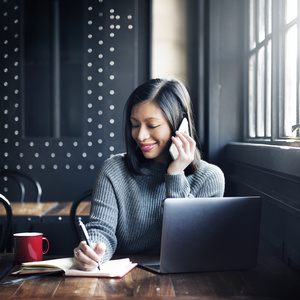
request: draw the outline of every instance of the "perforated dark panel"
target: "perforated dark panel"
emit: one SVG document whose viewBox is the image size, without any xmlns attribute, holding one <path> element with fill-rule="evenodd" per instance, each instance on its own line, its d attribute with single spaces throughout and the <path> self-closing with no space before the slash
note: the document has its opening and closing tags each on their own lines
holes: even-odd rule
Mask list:
<svg viewBox="0 0 300 300">
<path fill-rule="evenodd" d="M 79 194 L 92 187 L 99 168 L 104 160 L 113 154 L 124 151 L 122 128 L 122 115 L 124 103 L 132 90 L 139 84 L 148 79 L 149 71 L 149 0 L 94 0 L 84 1 L 84 37 L 82 41 L 84 48 L 82 81 L 83 85 L 82 104 L 82 119 L 77 121 L 82 125 L 82 135 L 76 138 L 72 137 L 65 138 L 59 137 L 26 137 L 24 128 L 25 112 L 24 108 L 23 45 L 22 27 L 24 15 L 21 1 L 15 0 L 1 0 L 0 7 L 1 16 L 0 21 L 1 42 L 0 53 L 0 63 L 1 67 L 0 80 L 1 85 L 0 138 L 0 145 L 1 169 L 18 170 L 29 174 L 40 182 L 43 192 L 41 201 L 71 201 Z M 5 194 L 9 193 L 2 180 L 1 185 L 1 192 Z M 39 89 L 39 86 L 31 86 L 30 89 Z M 60 99 L 72 103 L 69 99 Z M 34 106 L 29 110 L 35 110 Z"/>
</svg>

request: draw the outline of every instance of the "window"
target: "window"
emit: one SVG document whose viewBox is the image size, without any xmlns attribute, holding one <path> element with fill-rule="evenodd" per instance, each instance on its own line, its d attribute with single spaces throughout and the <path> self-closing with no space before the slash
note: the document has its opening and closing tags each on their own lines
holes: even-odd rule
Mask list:
<svg viewBox="0 0 300 300">
<path fill-rule="evenodd" d="M 300 130 L 299 71 L 299 14 L 300 6 L 297 0 L 249 0 L 247 10 L 248 19 L 247 46 L 247 70 L 248 74 L 247 79 L 247 126 L 246 135 L 247 139 L 258 141 L 270 141 L 275 143 L 296 141 L 300 136 Z"/>
</svg>

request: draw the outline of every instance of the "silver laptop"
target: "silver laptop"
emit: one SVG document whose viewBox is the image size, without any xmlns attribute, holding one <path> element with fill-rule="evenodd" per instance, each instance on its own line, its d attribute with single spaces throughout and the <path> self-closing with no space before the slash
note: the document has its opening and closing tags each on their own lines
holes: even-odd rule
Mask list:
<svg viewBox="0 0 300 300">
<path fill-rule="evenodd" d="M 254 196 L 248 197 L 197 198 L 170 198 L 165 200 L 164 207 L 160 261 L 140 263 L 142 267 L 161 273 L 173 273 L 236 270 L 250 269 L 255 267 L 257 263 L 259 239 L 261 208 L 261 198 Z"/>
</svg>

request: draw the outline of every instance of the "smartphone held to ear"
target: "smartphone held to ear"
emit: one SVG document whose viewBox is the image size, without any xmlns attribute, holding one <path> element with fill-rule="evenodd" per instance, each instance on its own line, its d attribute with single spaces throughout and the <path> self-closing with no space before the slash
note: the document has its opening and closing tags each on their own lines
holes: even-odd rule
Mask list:
<svg viewBox="0 0 300 300">
<path fill-rule="evenodd" d="M 181 132 L 185 132 L 185 133 L 189 134 L 189 127 L 187 118 L 183 118 L 183 119 L 177 131 Z M 169 151 L 173 160 L 176 160 L 179 154 L 177 149 L 174 143 L 172 143 L 169 149 Z M 180 140 L 181 146 L 182 144 Z M 178 137 L 175 138 L 179 139 Z"/>
</svg>

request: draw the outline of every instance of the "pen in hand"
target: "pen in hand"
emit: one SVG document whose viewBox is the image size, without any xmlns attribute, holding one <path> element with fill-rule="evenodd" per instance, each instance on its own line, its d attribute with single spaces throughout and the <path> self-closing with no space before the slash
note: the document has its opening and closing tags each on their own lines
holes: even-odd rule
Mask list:
<svg viewBox="0 0 300 300">
<path fill-rule="evenodd" d="M 88 246 L 93 249 L 93 248 L 90 241 L 89 235 L 85 226 L 83 222 L 80 219 L 79 224 L 79 225 L 83 234 L 85 240 Z M 100 272 L 100 262 L 96 262 L 98 263 L 98 269 Z"/>
</svg>

